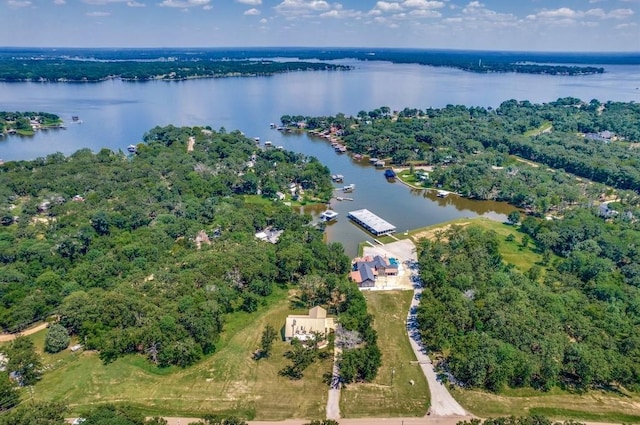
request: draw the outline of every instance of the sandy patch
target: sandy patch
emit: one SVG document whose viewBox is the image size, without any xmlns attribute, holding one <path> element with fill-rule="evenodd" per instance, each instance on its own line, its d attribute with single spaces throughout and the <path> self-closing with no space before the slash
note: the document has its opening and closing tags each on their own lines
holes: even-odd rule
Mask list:
<svg viewBox="0 0 640 425">
<path fill-rule="evenodd" d="M 439 227 L 428 230 L 412 235 L 412 239 L 415 241 L 419 241 L 421 239 L 426 239 L 431 240 L 435 239 L 437 233 L 445 232 L 453 226 L 459 226 L 464 227 L 471 223 L 469 222 L 459 222 L 461 223 L 448 224 L 444 226 Z"/>
</svg>

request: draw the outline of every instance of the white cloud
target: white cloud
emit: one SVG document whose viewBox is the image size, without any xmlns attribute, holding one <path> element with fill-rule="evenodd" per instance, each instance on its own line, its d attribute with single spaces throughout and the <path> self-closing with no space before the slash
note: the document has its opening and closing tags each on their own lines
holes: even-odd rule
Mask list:
<svg viewBox="0 0 640 425">
<path fill-rule="evenodd" d="M 632 23 L 625 23 L 619 24 L 615 26 L 615 29 L 622 30 L 630 28 L 634 28 L 638 25 L 634 22 L 630 22 Z"/>
<path fill-rule="evenodd" d="M 632 9 L 615 9 L 608 12 L 601 8 L 596 8 L 585 11 L 579 11 L 564 7 L 562 8 L 549 10 L 545 9 L 534 15 L 527 16 L 527 19 L 533 20 L 537 19 L 556 20 L 574 20 L 585 17 L 605 19 L 625 19 L 635 14 Z"/>
<path fill-rule="evenodd" d="M 147 6 L 143 3 L 138 2 L 134 0 L 135 1 L 128 1 L 127 4 L 128 7 L 145 7 Z"/>
<path fill-rule="evenodd" d="M 213 6 L 209 4 L 204 6 L 201 8 L 204 10 L 212 10 L 213 8 Z"/>
<path fill-rule="evenodd" d="M 160 6 L 166 7 L 183 8 L 198 7 L 202 6 L 203 7 L 208 5 L 212 0 L 165 0 L 160 3 Z"/>
<path fill-rule="evenodd" d="M 322 13 L 320 16 L 324 18 L 339 18 L 340 16 L 340 14 L 338 10 L 334 9 L 327 12 Z"/>
<path fill-rule="evenodd" d="M 259 23 L 264 25 L 265 24 L 269 23 L 268 22 L 266 18 L 261 18 L 263 19 L 260 19 Z"/>
<path fill-rule="evenodd" d="M 28 7 L 32 5 L 32 2 L 28 0 L 23 0 L 25 1 L 19 0 L 8 0 L 7 4 L 8 4 L 9 7 L 16 8 L 21 8 Z"/>
<path fill-rule="evenodd" d="M 247 10 L 242 14 L 251 16 L 260 15 L 261 12 L 257 9 L 256 8 L 252 8 Z"/>
<path fill-rule="evenodd" d="M 262 0 L 234 0 L 238 3 L 240 3 L 248 5 L 257 6 L 262 4 Z"/>
<path fill-rule="evenodd" d="M 417 10 L 413 10 L 408 14 L 412 16 L 423 18 L 423 17 L 432 18 L 438 18 L 442 16 L 443 15 L 439 12 L 434 10 L 416 9 Z"/>
<path fill-rule="evenodd" d="M 92 5 L 106 5 L 112 3 L 121 3 L 126 1 L 128 0 L 82 0 L 83 2 L 84 3 Z"/>
<path fill-rule="evenodd" d="M 341 4 L 334 4 L 334 8 L 328 11 L 321 14 L 320 17 L 324 18 L 347 19 L 361 19 L 364 12 L 350 9 L 343 9 Z"/>
<path fill-rule="evenodd" d="M 329 10 L 331 8 L 328 2 L 321 0 L 284 0 L 274 8 L 281 13 L 306 13 L 316 11 L 316 12 L 325 11 Z"/>
<path fill-rule="evenodd" d="M 403 10 L 403 9 L 400 3 L 396 2 L 378 1 L 376 4 L 375 8 L 383 12 L 392 12 L 399 11 Z"/>
<path fill-rule="evenodd" d="M 62 5 L 66 4 L 66 0 L 54 0 L 53 4 L 54 3 L 56 5 Z"/>
<path fill-rule="evenodd" d="M 578 16 L 577 12 L 569 8 L 563 7 L 562 8 L 549 10 L 543 10 L 536 15 L 543 18 L 574 18 Z"/>
<path fill-rule="evenodd" d="M 86 16 L 91 17 L 106 17 L 111 15 L 111 13 L 102 11 L 96 11 L 94 12 L 89 12 L 85 14 Z"/>
<path fill-rule="evenodd" d="M 632 16 L 634 13 L 634 11 L 630 9 L 615 9 L 608 13 L 607 17 L 617 19 L 623 19 Z"/>
<path fill-rule="evenodd" d="M 444 7 L 445 3 L 441 1 L 421 0 L 405 0 L 402 4 L 403 7 L 408 8 L 413 8 L 422 10 L 431 9 L 436 9 Z"/>
</svg>

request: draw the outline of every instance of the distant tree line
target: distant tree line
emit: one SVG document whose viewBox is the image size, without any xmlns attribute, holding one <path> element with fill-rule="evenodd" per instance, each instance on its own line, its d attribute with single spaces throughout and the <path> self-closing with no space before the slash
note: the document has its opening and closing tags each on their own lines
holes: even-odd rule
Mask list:
<svg viewBox="0 0 640 425">
<path fill-rule="evenodd" d="M 55 59 L 5 58 L 0 60 L 0 81 L 13 82 L 33 81 L 38 82 L 97 82 L 115 78 L 127 81 L 172 80 L 183 80 L 193 78 L 202 78 L 244 76 L 264 76 L 287 72 L 331 70 L 349 70 L 348 66 L 316 62 L 287 62 L 260 60 L 208 61 L 181 60 L 161 61 L 96 61 L 61 58 Z"/>
</svg>

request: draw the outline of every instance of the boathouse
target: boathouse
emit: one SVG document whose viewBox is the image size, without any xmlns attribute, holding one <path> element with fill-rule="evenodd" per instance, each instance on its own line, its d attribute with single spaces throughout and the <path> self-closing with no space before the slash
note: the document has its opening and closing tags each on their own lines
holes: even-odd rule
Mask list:
<svg viewBox="0 0 640 425">
<path fill-rule="evenodd" d="M 357 210 L 349 212 L 347 217 L 364 228 L 368 231 L 376 236 L 386 235 L 392 233 L 396 230 L 395 226 L 366 209 Z"/>
</svg>

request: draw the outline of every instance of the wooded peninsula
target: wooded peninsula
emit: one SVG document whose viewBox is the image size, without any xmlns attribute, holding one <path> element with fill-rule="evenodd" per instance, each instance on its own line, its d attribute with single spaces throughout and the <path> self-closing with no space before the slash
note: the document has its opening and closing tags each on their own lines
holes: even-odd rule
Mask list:
<svg viewBox="0 0 640 425">
<path fill-rule="evenodd" d="M 201 78 L 240 77 L 267 76 L 287 72 L 314 71 L 339 71 L 350 70 L 348 66 L 317 62 L 307 62 L 297 61 L 287 62 L 263 60 L 207 60 L 168 58 L 152 60 L 94 60 L 74 58 L 57 58 L 53 59 L 31 58 L 8 58 L 0 56 L 0 81 L 11 82 L 98 82 L 110 79 L 120 79 L 124 81 L 149 81 L 153 80 L 172 81 Z"/>
</svg>

